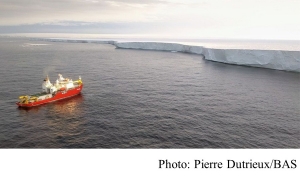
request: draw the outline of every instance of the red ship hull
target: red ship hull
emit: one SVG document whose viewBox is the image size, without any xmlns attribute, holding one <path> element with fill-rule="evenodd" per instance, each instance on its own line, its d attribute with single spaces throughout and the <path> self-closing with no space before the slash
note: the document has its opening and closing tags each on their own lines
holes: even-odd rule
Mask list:
<svg viewBox="0 0 300 181">
<path fill-rule="evenodd" d="M 81 84 L 81 85 L 73 89 L 71 89 L 67 91 L 58 91 L 53 97 L 46 99 L 33 102 L 26 103 L 22 103 L 18 102 L 16 104 L 20 107 L 32 107 L 37 106 L 51 102 L 52 102 L 64 99 L 75 96 L 76 95 L 80 94 L 83 87 L 83 84 Z"/>
</svg>

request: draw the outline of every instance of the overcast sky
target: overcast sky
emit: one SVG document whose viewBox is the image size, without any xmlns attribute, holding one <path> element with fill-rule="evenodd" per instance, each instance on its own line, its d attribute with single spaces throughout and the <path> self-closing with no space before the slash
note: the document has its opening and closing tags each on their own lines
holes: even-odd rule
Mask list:
<svg viewBox="0 0 300 181">
<path fill-rule="evenodd" d="M 155 34 L 178 37 L 213 38 L 230 38 L 275 39 L 300 39 L 300 0 L 0 0 L 0 33 L 44 32 L 81 33 L 124 33 L 147 34 Z"/>
</svg>

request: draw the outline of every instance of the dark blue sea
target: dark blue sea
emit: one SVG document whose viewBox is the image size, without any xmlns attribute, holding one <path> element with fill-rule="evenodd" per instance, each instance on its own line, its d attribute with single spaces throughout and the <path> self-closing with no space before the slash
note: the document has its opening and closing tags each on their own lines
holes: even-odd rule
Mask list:
<svg viewBox="0 0 300 181">
<path fill-rule="evenodd" d="M 0 148 L 300 148 L 300 73 L 232 65 L 209 61 L 198 55 L 174 52 L 116 49 L 113 45 L 90 43 L 74 43 L 31 41 L 27 38 L 0 37 Z M 16 104 L 20 95 L 33 94 L 41 91 L 43 79 L 48 75 L 53 84 L 59 73 L 68 78 L 77 79 L 81 75 L 84 85 L 82 94 L 69 99 L 59 101 L 28 109 L 18 108 Z"/>
</svg>

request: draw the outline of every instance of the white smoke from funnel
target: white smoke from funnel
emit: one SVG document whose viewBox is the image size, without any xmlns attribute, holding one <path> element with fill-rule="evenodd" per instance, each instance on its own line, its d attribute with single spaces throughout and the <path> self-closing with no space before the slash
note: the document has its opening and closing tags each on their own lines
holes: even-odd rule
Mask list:
<svg viewBox="0 0 300 181">
<path fill-rule="evenodd" d="M 55 72 L 55 66 L 49 66 L 43 69 L 43 74 L 45 78 L 48 74 L 49 75 L 50 72 Z"/>
</svg>

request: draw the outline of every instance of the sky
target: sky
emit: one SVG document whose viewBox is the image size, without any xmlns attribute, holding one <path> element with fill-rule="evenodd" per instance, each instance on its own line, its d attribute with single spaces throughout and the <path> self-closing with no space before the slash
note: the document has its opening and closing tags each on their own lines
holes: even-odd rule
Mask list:
<svg viewBox="0 0 300 181">
<path fill-rule="evenodd" d="M 279 39 L 300 40 L 300 0 L 25 0 L 0 0 L 0 33 L 84 33 L 107 34 L 136 34 L 155 35 L 180 38 L 213 38 L 246 39 Z"/>
</svg>

